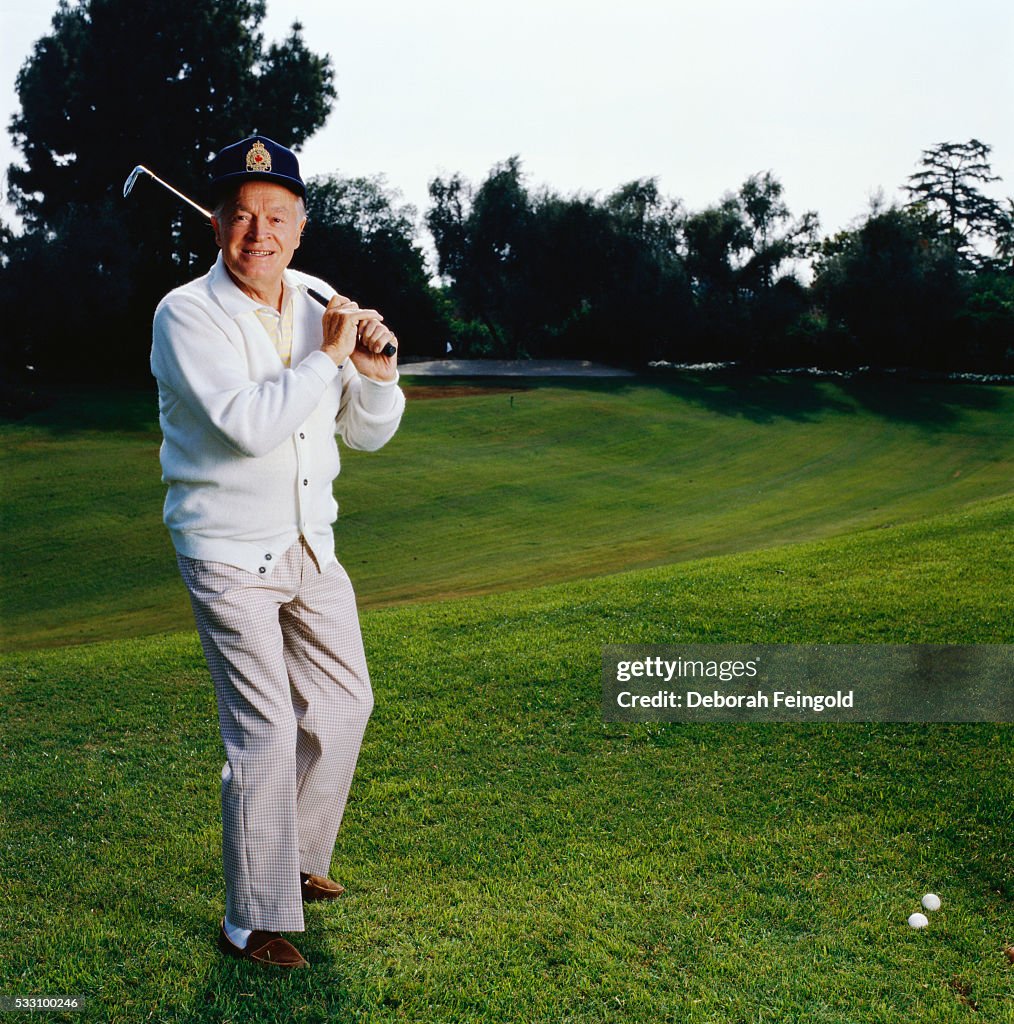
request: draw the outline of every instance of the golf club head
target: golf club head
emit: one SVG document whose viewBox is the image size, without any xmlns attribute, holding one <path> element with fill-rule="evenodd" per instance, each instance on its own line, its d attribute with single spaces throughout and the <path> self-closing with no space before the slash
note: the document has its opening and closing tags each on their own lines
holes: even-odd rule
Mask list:
<svg viewBox="0 0 1014 1024">
<path fill-rule="evenodd" d="M 126 180 L 123 187 L 123 197 L 125 198 L 130 194 L 139 175 L 145 172 L 145 168 L 141 165 L 137 165 L 132 171 Z"/>
</svg>

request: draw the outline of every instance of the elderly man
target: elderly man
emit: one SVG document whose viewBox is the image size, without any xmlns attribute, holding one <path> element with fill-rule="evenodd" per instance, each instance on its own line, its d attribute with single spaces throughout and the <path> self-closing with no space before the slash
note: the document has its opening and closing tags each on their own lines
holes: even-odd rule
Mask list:
<svg viewBox="0 0 1014 1024">
<path fill-rule="evenodd" d="M 340 467 L 336 433 L 352 448 L 375 451 L 389 440 L 399 425 L 405 399 L 398 386 L 396 340 L 378 313 L 333 293 L 325 310 L 308 292 L 334 292 L 317 278 L 288 269 L 305 224 L 305 189 L 294 153 L 259 135 L 223 149 L 212 164 L 215 237 L 221 253 L 209 273 L 166 295 L 155 312 L 151 364 L 159 389 L 163 479 L 168 486 L 164 512 L 214 685 L 226 758 L 221 788 L 226 909 L 220 928 L 219 949 L 230 955 L 280 967 L 303 967 L 307 961 L 279 932 L 304 930 L 302 901 L 334 898 L 344 890 L 326 876 L 373 699 L 351 583 L 335 557 L 332 524 L 338 513 L 331 487 Z"/>
</svg>

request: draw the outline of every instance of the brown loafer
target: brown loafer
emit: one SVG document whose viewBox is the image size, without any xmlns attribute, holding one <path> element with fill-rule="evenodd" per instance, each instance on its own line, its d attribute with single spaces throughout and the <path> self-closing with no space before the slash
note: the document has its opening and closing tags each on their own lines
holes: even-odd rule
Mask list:
<svg viewBox="0 0 1014 1024">
<path fill-rule="evenodd" d="M 331 879 L 300 872 L 302 898 L 304 902 L 309 902 L 321 900 L 335 900 L 345 892 L 345 887 Z"/>
<path fill-rule="evenodd" d="M 221 952 L 232 957 L 249 960 L 265 966 L 292 968 L 301 968 L 310 966 L 295 947 L 276 932 L 253 930 L 244 948 L 237 947 L 229 938 L 224 928 L 224 919 L 220 926 L 218 945 Z"/>
</svg>

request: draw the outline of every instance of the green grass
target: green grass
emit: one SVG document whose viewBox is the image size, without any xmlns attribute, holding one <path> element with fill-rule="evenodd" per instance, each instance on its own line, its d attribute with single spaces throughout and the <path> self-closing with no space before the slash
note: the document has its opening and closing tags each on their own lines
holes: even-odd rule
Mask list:
<svg viewBox="0 0 1014 1024">
<path fill-rule="evenodd" d="M 2 755 L 3 992 L 86 995 L 89 1021 L 753 1022 L 758 1021 L 947 1022 L 1012 1020 L 1014 971 L 1001 950 L 1014 939 L 1012 730 L 1003 725 L 604 725 L 598 704 L 603 643 L 758 642 L 1011 642 L 1014 501 L 1005 497 L 896 527 L 484 598 L 372 610 L 362 616 L 377 697 L 333 870 L 350 888 L 338 906 L 311 906 L 302 947 L 312 970 L 284 977 L 219 958 L 212 944 L 221 905 L 217 777 L 222 758 L 211 689 L 196 638 L 187 633 L 8 656 Z M 909 930 L 904 920 L 929 889 L 945 900 L 926 933 Z"/>
<path fill-rule="evenodd" d="M 409 406 L 401 433 L 379 454 L 348 453 L 336 490 L 343 512 L 337 527 L 338 548 L 365 607 L 492 592 L 821 538 L 921 519 L 1010 492 L 1014 466 L 1014 389 L 874 380 L 846 382 L 679 375 L 646 381 L 526 382 L 511 394 L 490 389 L 451 398 L 412 399 L 451 386 L 408 382 Z M 9 645 L 18 649 L 190 629 L 191 614 L 160 517 L 163 494 L 157 460 L 159 437 L 152 395 L 79 399 L 0 430 L 5 535 L 17 540 L 5 553 L 4 625 Z"/>
<path fill-rule="evenodd" d="M 1014 496 L 1011 489 L 1013 391 L 995 387 L 674 376 L 659 383 L 545 384 L 464 394 L 412 385 L 404 429 L 381 455 L 350 454 L 340 483 L 339 547 L 368 609 L 362 617 L 377 699 L 332 870 L 350 889 L 337 906 L 310 906 L 300 946 L 313 968 L 287 977 L 220 958 L 213 943 L 223 905 L 217 777 L 223 760 L 213 693 L 159 516 L 158 436 L 150 397 L 80 399 L 3 429 L 5 626 L 12 652 L 2 658 L 0 754 L 0 995 L 84 994 L 90 1007 L 73 1021 L 645 1022 L 1014 1022 L 1014 971 L 1002 949 L 1014 942 L 1014 733 L 1009 725 L 603 724 L 599 703 L 601 646 L 608 643 L 772 642 L 1009 643 L 1014 639 Z M 930 889 L 945 900 L 927 932 L 913 932 L 904 921 Z"/>
</svg>

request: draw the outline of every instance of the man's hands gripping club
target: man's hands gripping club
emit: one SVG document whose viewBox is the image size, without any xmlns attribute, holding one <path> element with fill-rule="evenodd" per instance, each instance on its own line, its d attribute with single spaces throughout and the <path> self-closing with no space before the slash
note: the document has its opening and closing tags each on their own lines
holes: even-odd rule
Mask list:
<svg viewBox="0 0 1014 1024">
<path fill-rule="evenodd" d="M 340 367 L 350 357 L 358 371 L 365 376 L 381 381 L 391 381 L 397 378 L 397 338 L 383 323 L 383 317 L 376 310 L 359 308 L 358 304 L 336 293 L 327 305 L 322 318 L 323 334 L 322 350 Z M 385 356 L 384 351 L 389 344 L 395 349 L 393 354 Z"/>
</svg>

